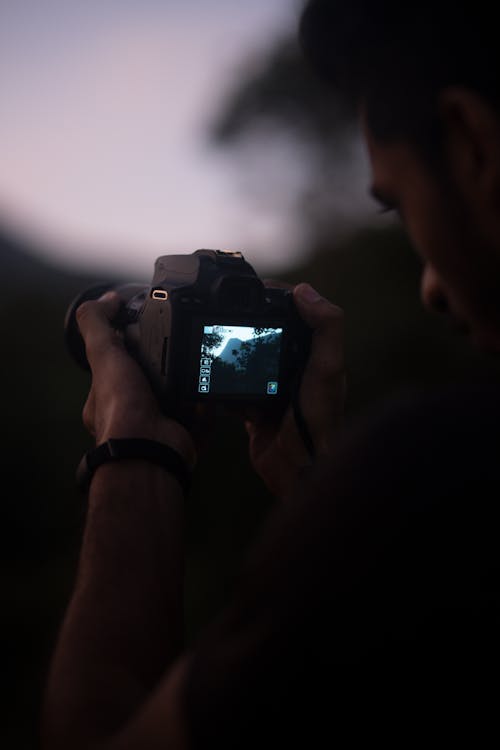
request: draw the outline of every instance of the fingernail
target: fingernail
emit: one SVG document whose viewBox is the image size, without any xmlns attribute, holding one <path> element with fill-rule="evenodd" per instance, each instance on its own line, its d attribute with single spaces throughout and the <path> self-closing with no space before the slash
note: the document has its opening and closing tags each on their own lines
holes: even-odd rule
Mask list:
<svg viewBox="0 0 500 750">
<path fill-rule="evenodd" d="M 315 303 L 321 300 L 322 298 L 315 289 L 308 284 L 300 284 L 298 291 L 299 297 L 307 303 Z"/>
<path fill-rule="evenodd" d="M 114 299 L 116 293 L 112 291 L 108 291 L 98 298 L 98 301 L 103 302 L 105 302 Z"/>
</svg>

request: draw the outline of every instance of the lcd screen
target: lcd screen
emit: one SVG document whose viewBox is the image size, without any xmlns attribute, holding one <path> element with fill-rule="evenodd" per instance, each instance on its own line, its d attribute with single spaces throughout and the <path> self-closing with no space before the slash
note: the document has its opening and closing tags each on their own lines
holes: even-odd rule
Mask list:
<svg viewBox="0 0 500 750">
<path fill-rule="evenodd" d="M 204 325 L 201 343 L 199 382 L 198 389 L 200 394 L 233 395 L 277 396 L 279 391 L 279 375 L 283 328 L 251 327 L 224 324 L 224 325 Z"/>
</svg>

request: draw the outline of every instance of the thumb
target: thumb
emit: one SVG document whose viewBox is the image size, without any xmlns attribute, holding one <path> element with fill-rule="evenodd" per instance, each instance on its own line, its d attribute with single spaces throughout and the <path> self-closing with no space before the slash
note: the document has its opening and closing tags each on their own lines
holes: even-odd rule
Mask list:
<svg viewBox="0 0 500 750">
<path fill-rule="evenodd" d="M 344 313 L 342 309 L 325 299 L 312 287 L 306 283 L 302 283 L 295 287 L 293 292 L 295 305 L 302 319 L 309 325 L 313 332 L 313 349 L 315 340 L 319 340 L 321 346 L 334 344 L 336 348 L 343 346 Z"/>
<path fill-rule="evenodd" d="M 301 283 L 293 289 L 294 300 L 299 313 L 304 320 L 311 328 L 315 329 L 323 323 L 324 319 L 330 317 L 334 310 L 341 312 L 339 308 L 336 307 L 318 293 L 313 287 L 306 283 Z"/>
<path fill-rule="evenodd" d="M 312 336 L 310 356 L 303 375 L 301 390 L 301 401 L 304 414 L 310 421 L 313 431 L 315 425 L 321 425 L 324 421 L 326 412 L 333 411 L 337 412 L 343 403 L 345 387 L 344 370 L 345 366 L 344 345 L 344 315 L 342 310 L 325 299 L 308 284 L 301 284 L 294 288 L 294 298 L 298 312 L 312 330 Z"/>
</svg>

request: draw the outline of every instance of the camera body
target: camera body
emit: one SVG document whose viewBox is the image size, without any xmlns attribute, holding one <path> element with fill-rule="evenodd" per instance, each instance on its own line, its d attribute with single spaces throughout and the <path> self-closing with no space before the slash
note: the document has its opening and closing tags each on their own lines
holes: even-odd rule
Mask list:
<svg viewBox="0 0 500 750">
<path fill-rule="evenodd" d="M 122 308 L 113 325 L 123 330 L 127 348 L 144 370 L 165 413 L 174 415 L 181 409 L 200 402 L 282 407 L 289 402 L 292 389 L 298 385 L 310 348 L 311 332 L 296 312 L 291 291 L 266 287 L 242 254 L 210 250 L 199 250 L 189 255 L 165 255 L 157 259 L 151 286 L 128 284 L 120 286 L 102 285 L 81 294 L 73 303 L 66 316 L 66 341 L 70 351 L 81 366 L 88 368 L 83 343 L 76 324 L 75 311 L 84 300 L 96 298 L 109 289 L 115 289 L 122 301 Z"/>
</svg>

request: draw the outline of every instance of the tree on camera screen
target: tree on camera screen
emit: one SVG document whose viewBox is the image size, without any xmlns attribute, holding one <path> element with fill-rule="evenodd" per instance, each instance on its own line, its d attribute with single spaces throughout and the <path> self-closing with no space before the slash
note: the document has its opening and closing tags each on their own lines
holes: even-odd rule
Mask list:
<svg viewBox="0 0 500 750">
<path fill-rule="evenodd" d="M 229 325 L 211 325 L 204 327 L 201 345 L 199 388 L 200 393 L 256 395 L 272 396 L 277 395 L 279 386 L 279 370 L 281 343 L 283 328 L 233 326 Z"/>
</svg>

